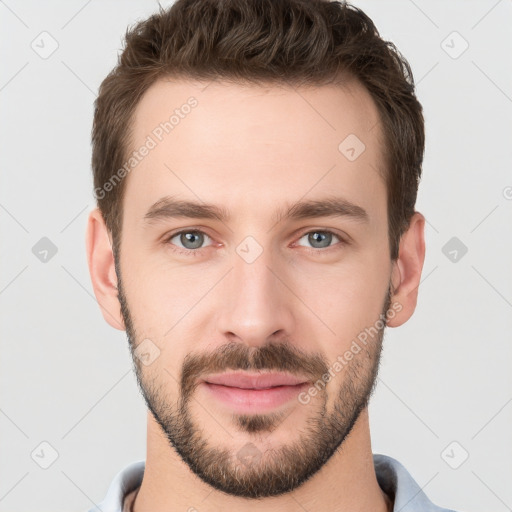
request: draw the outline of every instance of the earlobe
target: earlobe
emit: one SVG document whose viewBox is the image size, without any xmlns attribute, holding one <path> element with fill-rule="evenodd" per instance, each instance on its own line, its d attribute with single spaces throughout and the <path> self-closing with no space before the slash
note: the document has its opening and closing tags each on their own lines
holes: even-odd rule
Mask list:
<svg viewBox="0 0 512 512">
<path fill-rule="evenodd" d="M 95 295 L 105 320 L 113 327 L 120 330 L 125 330 L 124 322 L 121 313 L 120 303 L 118 298 L 117 277 L 112 247 L 108 231 L 100 211 L 96 208 L 90 212 L 87 225 L 86 238 L 86 246 L 88 266 Z"/>
<path fill-rule="evenodd" d="M 403 234 L 400 241 L 399 254 L 398 259 L 394 262 L 393 267 L 391 280 L 393 289 L 392 300 L 392 304 L 399 304 L 400 308 L 394 307 L 395 313 L 393 317 L 388 320 L 387 325 L 391 327 L 396 327 L 402 325 L 413 315 L 417 302 L 418 288 L 420 283 L 425 255 L 424 231 L 425 219 L 421 213 L 415 212 L 410 222 L 408 230 Z"/>
</svg>

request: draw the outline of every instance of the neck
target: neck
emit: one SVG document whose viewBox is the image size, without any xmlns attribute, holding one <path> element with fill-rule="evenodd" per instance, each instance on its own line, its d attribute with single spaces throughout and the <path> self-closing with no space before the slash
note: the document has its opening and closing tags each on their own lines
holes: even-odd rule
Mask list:
<svg viewBox="0 0 512 512">
<path fill-rule="evenodd" d="M 349 435 L 324 467 L 302 485 L 290 493 L 280 496 L 254 500 L 230 496 L 214 489 L 198 478 L 182 460 L 172 447 L 149 411 L 146 465 L 143 480 L 132 509 L 135 512 L 165 512 L 189 510 L 199 510 L 203 512 L 218 512 L 226 510 L 281 512 L 296 511 L 298 507 L 307 510 L 323 510 L 361 512 L 365 511 L 380 512 L 388 512 L 392 510 L 392 503 L 379 486 L 376 478 L 371 447 L 367 408 L 361 414 Z"/>
</svg>

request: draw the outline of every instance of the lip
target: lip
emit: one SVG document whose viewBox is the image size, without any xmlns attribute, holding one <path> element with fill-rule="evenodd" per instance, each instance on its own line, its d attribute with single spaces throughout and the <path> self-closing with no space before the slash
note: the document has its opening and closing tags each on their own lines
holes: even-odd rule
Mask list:
<svg viewBox="0 0 512 512">
<path fill-rule="evenodd" d="M 265 389 L 281 386 L 294 386 L 308 382 L 306 378 L 285 373 L 256 373 L 252 374 L 245 372 L 231 372 L 229 373 L 217 374 L 209 376 L 203 379 L 207 383 L 220 385 L 244 389 L 250 389 L 254 390 Z"/>
<path fill-rule="evenodd" d="M 213 398 L 236 413 L 264 413 L 289 403 L 293 400 L 297 401 L 299 393 L 309 386 L 308 380 L 300 377 L 282 373 L 251 374 L 244 373 L 228 373 L 208 376 L 200 383 L 210 399 Z"/>
</svg>

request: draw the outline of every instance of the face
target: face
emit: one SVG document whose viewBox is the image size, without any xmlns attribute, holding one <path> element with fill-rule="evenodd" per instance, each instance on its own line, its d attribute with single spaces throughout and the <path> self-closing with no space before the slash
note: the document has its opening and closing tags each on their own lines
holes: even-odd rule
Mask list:
<svg viewBox="0 0 512 512">
<path fill-rule="evenodd" d="M 139 383 L 149 409 L 171 445 L 195 474 L 217 489 L 233 495 L 253 498 L 279 495 L 297 487 L 322 468 L 340 446 L 366 406 L 377 375 L 386 312 L 392 311 L 390 286 L 392 266 L 389 256 L 386 188 L 383 180 L 382 151 L 377 111 L 368 93 L 356 84 L 301 89 L 176 81 L 159 81 L 149 89 L 136 108 L 130 149 L 148 148 L 126 178 L 121 245 L 116 260 L 119 298 Z"/>
</svg>

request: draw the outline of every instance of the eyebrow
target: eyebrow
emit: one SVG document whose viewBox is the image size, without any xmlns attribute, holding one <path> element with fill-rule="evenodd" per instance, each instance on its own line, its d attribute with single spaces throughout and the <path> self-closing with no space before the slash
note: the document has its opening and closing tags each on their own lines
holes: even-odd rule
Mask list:
<svg viewBox="0 0 512 512">
<path fill-rule="evenodd" d="M 322 217 L 345 217 L 365 223 L 369 223 L 369 216 L 365 209 L 341 197 L 329 197 L 329 198 L 295 202 L 277 211 L 272 218 L 275 224 L 285 220 L 297 220 Z M 186 218 L 218 220 L 223 223 L 229 222 L 230 213 L 223 207 L 205 203 L 178 199 L 171 196 L 165 196 L 154 203 L 148 210 L 144 217 L 145 223 L 172 218 Z"/>
</svg>

